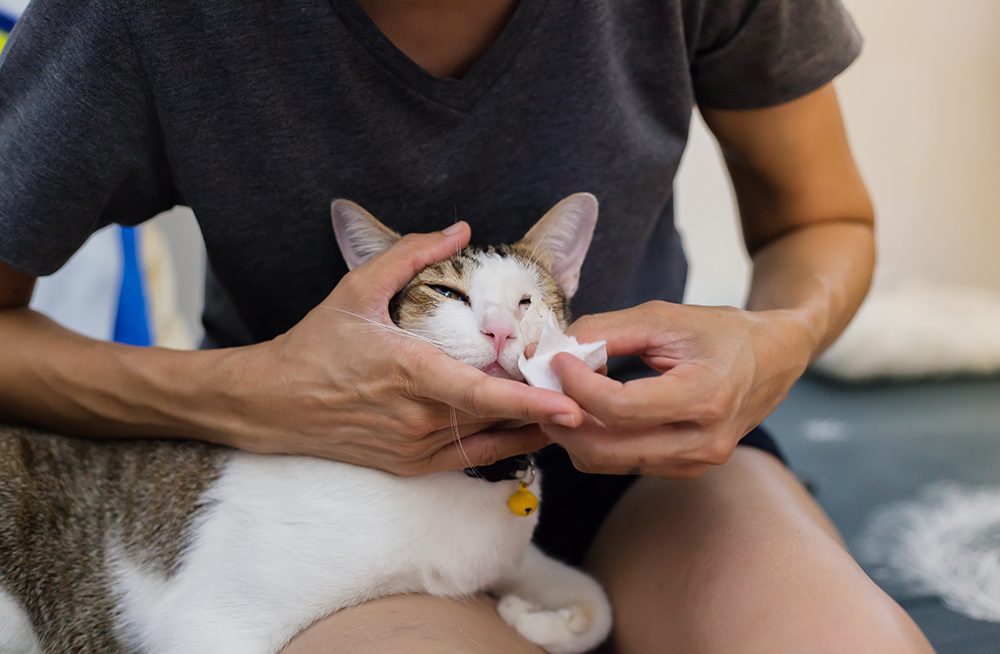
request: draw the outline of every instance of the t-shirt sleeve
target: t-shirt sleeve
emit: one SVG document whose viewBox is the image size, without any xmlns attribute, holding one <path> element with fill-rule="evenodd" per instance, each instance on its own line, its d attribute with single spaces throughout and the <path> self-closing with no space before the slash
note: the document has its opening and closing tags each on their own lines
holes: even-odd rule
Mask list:
<svg viewBox="0 0 1000 654">
<path fill-rule="evenodd" d="M 0 259 L 20 271 L 37 276 L 50 274 L 63 265 L 94 231 L 113 222 L 133 226 L 174 205 L 176 197 L 143 67 L 118 6 L 106 0 L 34 0 L 16 25 L 0 58 Z"/>
<path fill-rule="evenodd" d="M 690 42 L 691 70 L 695 96 L 699 105 L 718 109 L 751 109 L 777 105 L 802 96 L 823 86 L 846 68 L 860 53 L 861 37 L 853 21 L 839 0 L 695 0 L 696 11 L 688 11 L 688 31 Z"/>
</svg>

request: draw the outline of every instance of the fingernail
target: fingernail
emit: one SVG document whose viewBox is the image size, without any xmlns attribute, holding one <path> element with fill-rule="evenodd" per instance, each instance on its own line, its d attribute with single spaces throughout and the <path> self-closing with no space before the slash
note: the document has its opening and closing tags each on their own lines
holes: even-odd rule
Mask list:
<svg viewBox="0 0 1000 654">
<path fill-rule="evenodd" d="M 556 414 L 551 417 L 551 422 L 558 425 L 568 427 L 576 427 L 576 418 L 571 414 Z"/>
<path fill-rule="evenodd" d="M 462 230 L 464 225 L 464 221 L 460 221 L 450 226 L 443 230 L 443 234 L 448 235 L 453 235 L 458 233 Z"/>
</svg>

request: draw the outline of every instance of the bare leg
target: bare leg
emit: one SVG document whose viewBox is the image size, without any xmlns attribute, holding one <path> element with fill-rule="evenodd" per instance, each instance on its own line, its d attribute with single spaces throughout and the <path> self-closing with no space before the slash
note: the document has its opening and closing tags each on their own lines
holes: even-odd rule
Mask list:
<svg viewBox="0 0 1000 654">
<path fill-rule="evenodd" d="M 300 634 L 283 650 L 282 654 L 523 654 L 543 654 L 542 650 L 522 637 L 498 616 L 494 600 L 484 596 L 462 601 L 423 595 L 399 595 L 372 601 L 357 607 L 339 612 L 320 621 Z"/>
<path fill-rule="evenodd" d="M 781 653 L 929 654 L 932 648 L 906 613 L 870 580 L 846 552 L 828 519 L 795 479 L 781 464 L 768 454 L 741 446 L 727 464 L 713 469 L 694 481 L 672 481 L 650 478 L 640 480 L 627 493 L 606 520 L 588 556 L 587 567 L 605 586 L 615 610 L 615 627 L 607 650 L 619 654 L 666 654 L 672 652 Z"/>
</svg>

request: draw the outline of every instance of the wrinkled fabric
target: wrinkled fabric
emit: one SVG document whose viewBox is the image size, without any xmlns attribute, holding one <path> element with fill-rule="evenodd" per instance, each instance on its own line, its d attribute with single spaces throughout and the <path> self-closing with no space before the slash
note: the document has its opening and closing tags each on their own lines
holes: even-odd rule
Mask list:
<svg viewBox="0 0 1000 654">
<path fill-rule="evenodd" d="M 35 0 L 15 27 L 0 61 L 0 260 L 31 275 L 48 275 L 63 265 L 92 232 L 112 222 L 132 226 L 177 203 L 193 207 L 206 243 L 209 267 L 204 320 L 209 342 L 226 347 L 265 340 L 287 331 L 324 298 L 347 270 L 336 245 L 330 219 L 331 200 L 351 198 L 399 233 L 432 231 L 464 218 L 472 225 L 474 244 L 517 241 L 555 202 L 577 191 L 596 194 L 602 209 L 572 309 L 576 315 L 619 309 L 652 299 L 681 301 L 687 266 L 673 219 L 673 179 L 685 145 L 693 106 L 751 108 L 783 102 L 821 87 L 855 58 L 861 41 L 837 0 L 663 0 L 643 2 L 522 0 L 497 42 L 462 80 L 430 76 L 392 45 L 352 0 L 118 0 Z"/>
</svg>

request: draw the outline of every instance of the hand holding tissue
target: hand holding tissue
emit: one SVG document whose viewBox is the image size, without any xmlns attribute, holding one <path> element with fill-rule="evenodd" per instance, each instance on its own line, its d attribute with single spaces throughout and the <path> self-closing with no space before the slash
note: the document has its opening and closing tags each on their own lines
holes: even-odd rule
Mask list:
<svg viewBox="0 0 1000 654">
<path fill-rule="evenodd" d="M 606 341 L 579 344 L 575 337 L 564 334 L 557 323 L 555 317 L 543 303 L 532 298 L 531 306 L 522 319 L 521 324 L 522 335 L 528 343 L 534 342 L 537 335 L 538 346 L 532 358 L 528 360 L 522 352 L 517 365 L 529 385 L 562 393 L 562 385 L 550 366 L 553 357 L 560 352 L 565 352 L 579 358 L 593 370 L 597 370 L 607 362 Z"/>
</svg>

